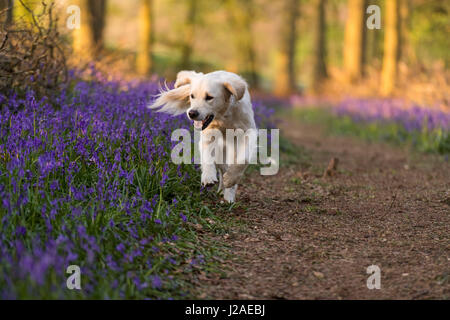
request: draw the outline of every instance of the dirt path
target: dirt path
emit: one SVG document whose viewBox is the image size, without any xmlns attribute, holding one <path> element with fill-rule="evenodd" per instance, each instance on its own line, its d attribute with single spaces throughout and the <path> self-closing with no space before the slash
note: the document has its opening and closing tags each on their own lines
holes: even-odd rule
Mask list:
<svg viewBox="0 0 450 320">
<path fill-rule="evenodd" d="M 282 168 L 277 176 L 262 177 L 256 171 L 248 176 L 238 195 L 245 210 L 234 209 L 233 218 L 242 222 L 247 226 L 244 230 L 237 228 L 219 239 L 230 245 L 233 258 L 223 265 L 228 275 L 223 278 L 208 278 L 198 282 L 202 298 L 227 299 L 450 299 L 450 164 L 436 157 L 415 155 L 381 144 L 372 144 L 347 137 L 325 136 L 318 128 L 296 123 L 288 123 L 284 120 L 281 131 L 295 144 L 304 148 L 309 159 L 292 166 Z M 381 270 L 381 290 L 369 290 L 366 285 L 367 278 L 366 267 L 377 264 Z M 339 159 L 337 171 L 332 177 L 321 178 L 332 156 Z"/>
</svg>

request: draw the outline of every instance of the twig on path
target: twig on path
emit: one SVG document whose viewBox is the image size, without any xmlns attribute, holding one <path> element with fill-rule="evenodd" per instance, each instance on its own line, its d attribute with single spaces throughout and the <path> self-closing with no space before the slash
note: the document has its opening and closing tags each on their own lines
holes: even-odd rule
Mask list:
<svg viewBox="0 0 450 320">
<path fill-rule="evenodd" d="M 385 214 L 380 217 L 383 218 L 389 213 L 392 208 L 397 197 L 397 191 L 392 198 L 392 200 L 389 206 L 386 210 L 386 213 Z"/>
<path fill-rule="evenodd" d="M 334 157 L 330 160 L 330 161 L 326 170 L 324 171 L 323 178 L 325 178 L 328 176 L 333 176 L 336 172 L 339 161 L 339 159 Z"/>
</svg>

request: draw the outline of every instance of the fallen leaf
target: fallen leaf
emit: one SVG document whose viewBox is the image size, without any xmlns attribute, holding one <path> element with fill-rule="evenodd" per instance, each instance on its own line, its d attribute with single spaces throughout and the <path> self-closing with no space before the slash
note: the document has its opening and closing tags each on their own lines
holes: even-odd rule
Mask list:
<svg viewBox="0 0 450 320">
<path fill-rule="evenodd" d="M 322 279 L 324 278 L 324 274 L 320 272 L 314 271 L 313 272 L 314 276 L 318 278 L 318 279 Z"/>
<path fill-rule="evenodd" d="M 288 234 L 286 235 L 284 235 L 279 238 L 283 241 L 288 241 L 292 240 L 292 237 Z"/>
<path fill-rule="evenodd" d="M 256 298 L 251 295 L 247 294 L 240 294 L 238 295 L 239 299 L 242 299 L 247 300 L 254 299 Z"/>
</svg>

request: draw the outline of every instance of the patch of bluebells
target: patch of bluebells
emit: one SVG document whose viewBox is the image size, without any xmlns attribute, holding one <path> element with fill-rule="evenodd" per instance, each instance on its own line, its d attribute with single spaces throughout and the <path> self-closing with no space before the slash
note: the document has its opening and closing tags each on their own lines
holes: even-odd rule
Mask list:
<svg viewBox="0 0 450 320">
<path fill-rule="evenodd" d="M 109 81 L 92 69 L 91 80 L 75 80 L 55 94 L 58 107 L 52 106 L 45 97 L 39 100 L 31 90 L 21 97 L 15 93 L 0 94 L 0 221 L 0 299 L 36 298 L 169 298 L 185 294 L 174 281 L 173 272 L 185 261 L 201 256 L 201 248 L 196 252 L 172 251 L 173 245 L 185 241 L 190 241 L 191 233 L 186 230 L 184 223 L 194 217 L 201 208 L 204 190 L 200 186 L 199 171 L 192 165 L 177 165 L 170 162 L 170 151 L 177 142 L 170 142 L 173 129 L 193 127 L 184 115 L 176 117 L 150 111 L 146 106 L 158 91 L 159 84 L 154 82 L 122 81 Z M 82 290 L 67 290 L 66 285 L 68 265 L 80 265 Z M 267 127 L 272 111 L 255 102 L 256 117 L 259 127 Z"/>
<path fill-rule="evenodd" d="M 345 99 L 333 109 L 333 112 L 340 117 L 349 117 L 354 123 L 373 124 L 370 130 L 383 139 L 397 141 L 401 142 L 410 141 L 414 147 L 422 151 L 431 152 L 437 152 L 445 155 L 450 153 L 450 113 L 433 108 L 428 108 L 414 104 L 408 104 L 404 101 L 400 99 Z"/>
<path fill-rule="evenodd" d="M 450 113 L 438 109 L 407 102 L 401 99 L 385 98 L 346 98 L 340 101 L 334 101 L 325 97 L 296 97 L 291 99 L 292 105 L 308 109 L 312 106 L 320 106 L 330 110 L 338 119 L 345 119 L 342 123 L 335 121 L 333 127 L 339 131 L 349 132 L 353 134 L 367 136 L 371 138 L 377 137 L 383 140 L 402 142 L 410 141 L 418 150 L 435 152 L 446 154 L 450 153 Z M 356 124 L 362 130 L 357 130 L 350 122 Z"/>
<path fill-rule="evenodd" d="M 368 123 L 375 122 L 396 123 L 400 125 L 410 132 L 423 130 L 426 126 L 427 130 L 441 129 L 445 131 L 450 131 L 450 112 L 446 112 L 442 111 L 437 108 L 431 108 L 421 105 L 413 103 L 409 103 L 402 99 L 386 98 L 352 98 L 348 97 L 339 101 L 333 100 L 326 97 L 298 96 L 291 96 L 289 105 L 306 108 L 314 106 L 326 107 L 330 107 L 335 115 L 342 116 L 347 116 L 356 122 L 364 122 Z"/>
<path fill-rule="evenodd" d="M 446 131 L 450 131 L 450 113 L 431 108 L 427 108 L 416 104 L 407 104 L 404 100 L 398 99 L 345 99 L 337 105 L 334 110 L 337 115 L 342 116 L 344 115 L 349 116 L 355 121 L 374 122 L 380 121 L 389 122 L 395 122 L 402 125 L 408 131 L 420 131 L 425 128 L 429 130 L 441 129 Z"/>
</svg>

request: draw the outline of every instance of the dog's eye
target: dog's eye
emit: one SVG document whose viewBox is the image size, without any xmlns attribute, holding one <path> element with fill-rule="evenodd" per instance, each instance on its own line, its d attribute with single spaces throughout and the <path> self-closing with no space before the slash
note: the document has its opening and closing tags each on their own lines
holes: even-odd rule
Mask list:
<svg viewBox="0 0 450 320">
<path fill-rule="evenodd" d="M 214 98 L 212 96 L 208 95 L 206 95 L 205 100 L 208 101 L 212 100 Z"/>
<path fill-rule="evenodd" d="M 192 93 L 190 97 L 193 99 L 195 99 L 194 93 L 193 95 Z"/>
</svg>

